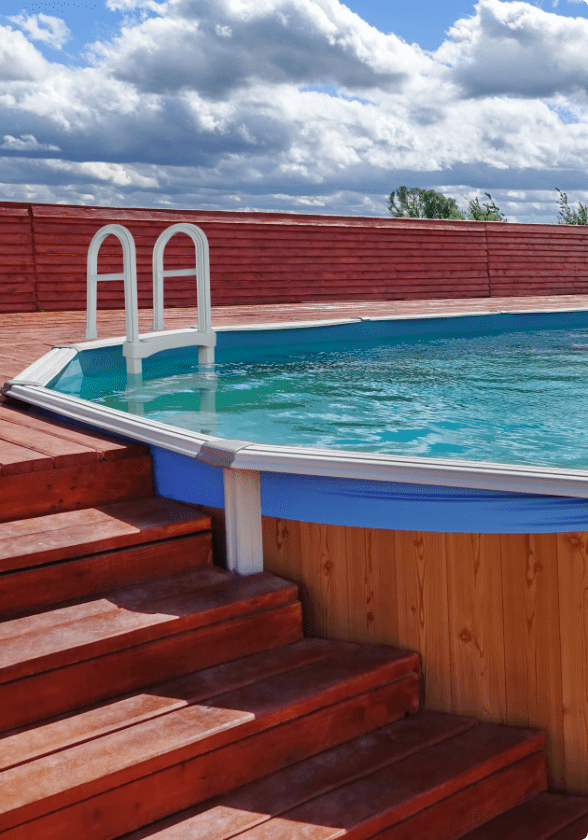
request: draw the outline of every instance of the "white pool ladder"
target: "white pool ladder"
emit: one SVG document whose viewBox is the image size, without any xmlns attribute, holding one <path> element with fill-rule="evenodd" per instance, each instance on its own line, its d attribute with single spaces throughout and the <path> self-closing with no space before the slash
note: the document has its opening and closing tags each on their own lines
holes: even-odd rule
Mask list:
<svg viewBox="0 0 588 840">
<path fill-rule="evenodd" d="M 136 255 L 134 239 L 129 230 L 121 224 L 110 224 L 103 227 L 94 235 L 89 247 L 87 261 L 87 320 L 86 339 L 97 339 L 97 283 L 103 281 L 124 281 L 126 327 L 126 339 L 123 346 L 128 375 L 140 375 L 142 371 L 142 360 L 162 350 L 191 346 L 199 346 L 199 364 L 213 364 L 216 335 L 211 326 L 210 277 L 209 246 L 206 236 L 200 228 L 190 223 L 180 223 L 169 226 L 157 239 L 153 252 L 153 332 L 139 336 Z M 196 275 L 197 288 L 198 326 L 186 330 L 165 332 L 163 309 L 164 277 Z M 184 233 L 192 239 L 195 249 L 195 264 L 193 268 L 166 271 L 163 266 L 165 246 L 176 233 Z M 109 235 L 115 236 L 121 244 L 123 252 L 123 271 L 119 273 L 108 273 L 98 274 L 97 265 L 99 249 Z"/>
</svg>

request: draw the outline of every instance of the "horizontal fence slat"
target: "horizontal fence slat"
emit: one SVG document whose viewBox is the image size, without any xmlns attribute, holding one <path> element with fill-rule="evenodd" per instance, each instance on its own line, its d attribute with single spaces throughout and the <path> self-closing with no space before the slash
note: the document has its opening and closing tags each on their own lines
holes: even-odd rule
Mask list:
<svg viewBox="0 0 588 840">
<path fill-rule="evenodd" d="M 12 311 L 20 301 L 27 312 L 32 302 L 43 311 L 85 307 L 87 250 L 94 233 L 105 224 L 120 223 L 129 228 L 136 242 L 139 306 L 152 306 L 151 263 L 153 246 L 160 233 L 175 222 L 191 222 L 201 227 L 209 239 L 211 262 L 211 291 L 213 305 L 227 305 L 335 300 L 386 300 L 588 293 L 588 229 L 575 226 L 502 224 L 498 223 L 267 213 L 24 204 L 0 201 L 0 311 Z M 197 303 L 194 277 L 165 278 L 165 306 L 193 306 Z M 185 234 L 173 237 L 165 251 L 165 270 L 188 268 L 194 264 L 194 246 Z M 121 245 L 114 237 L 106 240 L 100 251 L 98 269 L 101 274 L 122 271 Z M 98 284 L 98 308 L 121 308 L 125 305 L 122 283 Z"/>
</svg>

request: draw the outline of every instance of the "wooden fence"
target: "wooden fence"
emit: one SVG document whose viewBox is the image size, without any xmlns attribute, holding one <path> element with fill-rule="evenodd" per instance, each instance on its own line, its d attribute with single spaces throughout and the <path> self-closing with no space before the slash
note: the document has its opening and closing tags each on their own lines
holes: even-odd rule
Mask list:
<svg viewBox="0 0 588 840">
<path fill-rule="evenodd" d="M 434 299 L 547 294 L 588 294 L 588 229 L 580 227 L 283 214 L 111 208 L 0 202 L 0 311 L 85 309 L 86 254 L 91 238 L 101 226 L 115 221 L 128 227 L 136 241 L 140 307 L 151 307 L 151 252 L 157 236 L 170 224 L 186 220 L 201 226 L 210 240 L 212 304 L 216 306 L 241 304 L 342 300 Z M 194 306 L 196 301 L 194 279 L 185 277 L 166 280 L 165 306 Z M 187 267 L 192 258 L 192 245 L 182 234 L 171 241 L 166 253 L 166 268 Z M 99 284 L 99 309 L 122 308 L 124 304 L 122 283 Z M 113 240 L 102 247 L 99 271 L 121 270 L 120 245 Z"/>
</svg>

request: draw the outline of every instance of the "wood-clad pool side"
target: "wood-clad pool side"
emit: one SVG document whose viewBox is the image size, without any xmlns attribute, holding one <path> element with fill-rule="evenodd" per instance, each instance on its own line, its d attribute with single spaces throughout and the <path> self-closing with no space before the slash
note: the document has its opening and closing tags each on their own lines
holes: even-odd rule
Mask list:
<svg viewBox="0 0 588 840">
<path fill-rule="evenodd" d="M 264 568 L 299 584 L 308 624 L 307 631 L 320 637 L 396 645 L 420 651 L 423 662 L 425 703 L 432 709 L 477 716 L 486 721 L 536 727 L 546 732 L 551 788 L 586 794 L 588 786 L 588 533 L 494 535 L 490 534 L 447 534 L 369 529 L 313 524 L 265 517 L 264 522 Z"/>
</svg>

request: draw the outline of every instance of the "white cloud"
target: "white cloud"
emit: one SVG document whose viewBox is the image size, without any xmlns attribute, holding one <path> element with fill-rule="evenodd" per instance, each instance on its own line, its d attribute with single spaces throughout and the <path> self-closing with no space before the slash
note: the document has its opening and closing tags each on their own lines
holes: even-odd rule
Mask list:
<svg viewBox="0 0 588 840">
<path fill-rule="evenodd" d="M 31 40 L 41 41 L 58 50 L 71 38 L 71 34 L 67 26 L 63 20 L 59 18 L 41 13 L 30 15 L 24 13 L 8 18 L 11 22 L 18 26 L 26 32 Z"/>
<path fill-rule="evenodd" d="M 45 75 L 48 64 L 40 53 L 24 36 L 22 32 L 14 30 L 10 27 L 0 26 L 0 83 L 16 81 L 33 81 Z"/>
<path fill-rule="evenodd" d="M 364 22 L 336 0 L 266 0 L 259 2 L 228 0 L 171 0 L 165 16 L 150 18 L 137 26 L 125 28 L 118 39 L 96 47 L 97 54 L 116 77 L 151 92 L 171 92 L 181 89 L 192 89 L 212 99 L 222 99 L 253 84 L 308 84 L 330 82 L 350 90 L 380 88 L 399 91 L 409 78 L 430 62 L 419 48 L 410 47 L 393 35 L 384 35 Z"/>
<path fill-rule="evenodd" d="M 451 67 L 449 78 L 460 86 L 466 96 L 479 97 L 506 95 L 530 98 L 549 97 L 564 93 L 588 92 L 588 20 L 582 17 L 572 18 L 545 11 L 526 2 L 495 0 L 479 0 L 475 16 L 458 21 L 449 31 L 451 40 L 444 43 L 436 53 L 436 57 Z"/>
<path fill-rule="evenodd" d="M 0 145 L 0 149 L 5 150 L 21 152 L 34 151 L 60 151 L 59 147 L 54 145 L 39 143 L 33 135 L 29 134 L 25 134 L 17 138 L 11 135 L 4 135 L 3 141 Z"/>
<path fill-rule="evenodd" d="M 558 16 L 521 1 L 480 0 L 472 17 L 456 22 L 449 39 L 435 55 L 377 31 L 336 0 L 171 0 L 166 5 L 140 0 L 110 0 L 110 6 L 132 14 L 157 13 L 143 20 L 128 18 L 117 38 L 96 46 L 93 66 L 73 68 L 45 60 L 20 31 L 0 26 L 0 118 L 5 133 L 0 173 L 6 196 L 35 194 L 39 200 L 156 205 L 305 210 L 340 213 L 386 214 L 386 194 L 400 185 L 431 187 L 454 195 L 463 207 L 472 196 L 487 191 L 507 205 L 509 217 L 555 220 L 555 185 L 570 192 L 588 189 L 588 69 L 588 21 Z M 38 152 L 61 149 L 60 158 L 40 158 Z"/>
</svg>

